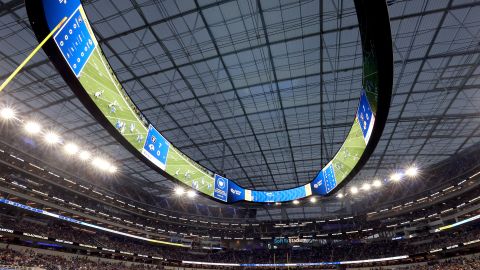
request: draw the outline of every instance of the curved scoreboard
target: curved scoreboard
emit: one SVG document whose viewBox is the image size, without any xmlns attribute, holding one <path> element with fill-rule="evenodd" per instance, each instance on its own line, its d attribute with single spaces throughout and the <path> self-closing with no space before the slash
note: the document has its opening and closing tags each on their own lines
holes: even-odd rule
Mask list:
<svg viewBox="0 0 480 270">
<path fill-rule="evenodd" d="M 389 110 L 392 88 L 393 65 L 392 47 L 388 11 L 384 0 L 355 0 L 357 15 L 362 42 L 363 60 L 363 80 L 359 83 L 360 97 L 351 128 L 342 146 L 329 163 L 320 170 L 315 178 L 306 184 L 291 189 L 266 191 L 245 189 L 235 182 L 213 172 L 191 159 L 172 144 L 160 133 L 161 127 L 155 127 L 145 118 L 129 96 L 117 78 L 97 41 L 80 0 L 31 0 L 26 2 L 27 11 L 33 29 L 38 39 L 42 39 L 64 18 L 68 19 L 45 45 L 44 50 L 64 79 L 92 115 L 127 149 L 144 162 L 164 176 L 184 184 L 210 197 L 222 202 L 231 203 L 240 201 L 257 202 L 285 202 L 313 195 L 328 196 L 351 179 L 368 159 L 378 142 L 384 127 Z"/>
</svg>

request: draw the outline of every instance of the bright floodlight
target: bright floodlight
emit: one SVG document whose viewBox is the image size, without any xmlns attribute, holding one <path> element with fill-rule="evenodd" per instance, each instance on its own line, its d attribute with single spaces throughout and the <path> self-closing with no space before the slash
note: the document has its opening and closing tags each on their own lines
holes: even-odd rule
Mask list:
<svg viewBox="0 0 480 270">
<path fill-rule="evenodd" d="M 409 167 L 405 172 L 406 175 L 410 177 L 414 177 L 417 176 L 418 172 L 418 169 L 416 167 L 412 166 L 413 167 Z"/>
<path fill-rule="evenodd" d="M 367 191 L 369 191 L 371 189 L 371 185 L 367 183 L 364 183 L 362 186 L 362 190 Z"/>
<path fill-rule="evenodd" d="M 194 198 L 196 196 L 196 192 L 192 190 L 190 190 L 187 192 L 187 196 L 190 198 Z"/>
<path fill-rule="evenodd" d="M 51 131 L 50 131 L 46 133 L 44 137 L 46 143 L 51 144 L 55 144 L 60 142 L 60 137 L 55 133 Z"/>
<path fill-rule="evenodd" d="M 108 169 L 108 172 L 114 174 L 112 173 L 116 173 L 118 170 L 116 166 L 111 165 Z"/>
<path fill-rule="evenodd" d="M 72 143 L 67 143 L 64 147 L 66 153 L 70 155 L 72 155 L 76 154 L 79 150 L 78 146 L 76 144 Z"/>
<path fill-rule="evenodd" d="M 315 197 L 311 197 L 310 200 L 311 203 L 316 203 L 317 202 L 317 198 Z"/>
<path fill-rule="evenodd" d="M 402 176 L 400 173 L 394 173 L 390 175 L 390 179 L 393 181 L 397 181 L 396 182 L 401 180 Z"/>
<path fill-rule="evenodd" d="M 298 205 L 300 202 L 297 200 L 293 200 L 293 204 Z"/>
<path fill-rule="evenodd" d="M 13 119 L 11 118 L 15 117 L 15 112 L 12 108 L 6 107 L 4 108 L 0 111 L 0 113 L 1 117 L 8 120 L 9 119 Z"/>
<path fill-rule="evenodd" d="M 104 170 L 108 170 L 111 166 L 111 164 L 107 161 L 101 158 L 97 157 L 92 160 L 92 165 L 98 168 L 99 169 Z"/>
<path fill-rule="evenodd" d="M 83 151 L 79 154 L 79 158 L 83 161 L 87 161 L 90 158 L 91 154 L 87 151 Z"/>
<path fill-rule="evenodd" d="M 184 194 L 185 191 L 183 187 L 176 187 L 175 190 L 175 194 L 179 196 Z"/>
<path fill-rule="evenodd" d="M 372 184 L 373 187 L 377 188 L 382 186 L 382 184 L 380 180 L 374 180 Z"/>
<path fill-rule="evenodd" d="M 337 198 L 341 198 L 340 199 L 344 197 L 345 196 L 341 193 L 340 192 L 337 196 Z"/>
<path fill-rule="evenodd" d="M 350 192 L 353 194 L 357 194 L 358 192 L 358 188 L 354 186 L 350 188 Z"/>
<path fill-rule="evenodd" d="M 281 202 L 276 202 L 275 205 L 280 206 L 281 204 Z"/>
<path fill-rule="evenodd" d="M 36 134 L 40 132 L 41 128 L 41 127 L 38 123 L 34 122 L 27 122 L 24 127 L 25 131 L 30 134 Z"/>
</svg>

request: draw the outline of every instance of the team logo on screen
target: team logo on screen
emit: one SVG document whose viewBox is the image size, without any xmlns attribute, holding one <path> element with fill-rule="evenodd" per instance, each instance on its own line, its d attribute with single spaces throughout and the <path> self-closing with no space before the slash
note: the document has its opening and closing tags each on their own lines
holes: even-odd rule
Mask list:
<svg viewBox="0 0 480 270">
<path fill-rule="evenodd" d="M 219 183 L 217 183 L 220 188 L 223 188 L 225 185 L 225 180 L 224 182 L 223 178 L 221 178 L 217 179 L 217 181 Z"/>
<path fill-rule="evenodd" d="M 228 179 L 225 178 L 219 175 L 215 175 L 215 184 L 213 197 L 226 202 L 228 198 Z"/>
</svg>

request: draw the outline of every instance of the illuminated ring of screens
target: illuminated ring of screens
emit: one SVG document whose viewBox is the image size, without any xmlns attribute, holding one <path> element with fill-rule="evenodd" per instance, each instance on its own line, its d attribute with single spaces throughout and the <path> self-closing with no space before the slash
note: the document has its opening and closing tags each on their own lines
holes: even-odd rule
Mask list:
<svg viewBox="0 0 480 270">
<path fill-rule="evenodd" d="M 392 46 L 388 12 L 385 0 L 354 0 L 362 42 L 363 60 L 363 71 L 362 88 L 358 107 L 354 121 L 344 143 L 333 158 L 317 175 L 311 182 L 291 189 L 283 190 L 262 191 L 245 189 L 233 181 L 216 174 L 189 158 L 162 136 L 145 118 L 118 81 L 102 51 L 89 24 L 87 17 L 79 0 L 59 1 L 42 0 L 26 2 L 27 11 L 34 31 L 40 41 L 65 17 L 69 19 L 43 48 L 67 83 L 90 112 L 122 145 L 136 156 L 168 179 L 176 180 L 218 201 L 231 203 L 239 201 L 260 202 L 284 202 L 315 195 L 327 196 L 349 181 L 367 161 L 377 144 L 383 131 L 389 110 L 392 88 L 393 66 Z"/>
</svg>

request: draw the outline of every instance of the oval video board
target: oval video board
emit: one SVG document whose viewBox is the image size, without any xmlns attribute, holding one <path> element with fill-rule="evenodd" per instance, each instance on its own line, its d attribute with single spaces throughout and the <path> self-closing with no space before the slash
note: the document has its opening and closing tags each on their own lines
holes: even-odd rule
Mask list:
<svg viewBox="0 0 480 270">
<path fill-rule="evenodd" d="M 211 171 L 190 158 L 168 141 L 160 132 L 161 127 L 154 127 L 143 115 L 131 99 L 117 78 L 98 43 L 81 2 L 77 0 L 39 0 L 26 2 L 27 11 L 33 29 L 38 39 L 43 39 L 63 18 L 67 20 L 43 49 L 67 83 L 92 115 L 128 150 L 158 172 L 169 179 L 178 181 L 210 197 L 222 202 L 231 203 L 240 201 L 257 202 L 285 202 L 313 195 L 327 196 L 351 179 L 369 158 L 379 140 L 385 124 L 389 110 L 392 88 L 393 66 L 392 45 L 388 13 L 385 0 L 355 0 L 357 14 L 362 42 L 363 60 L 363 78 L 358 108 L 355 114 L 352 126 L 343 144 L 330 162 L 320 170 L 315 178 L 306 184 L 291 189 L 266 191 L 246 189 L 235 182 Z"/>
</svg>

